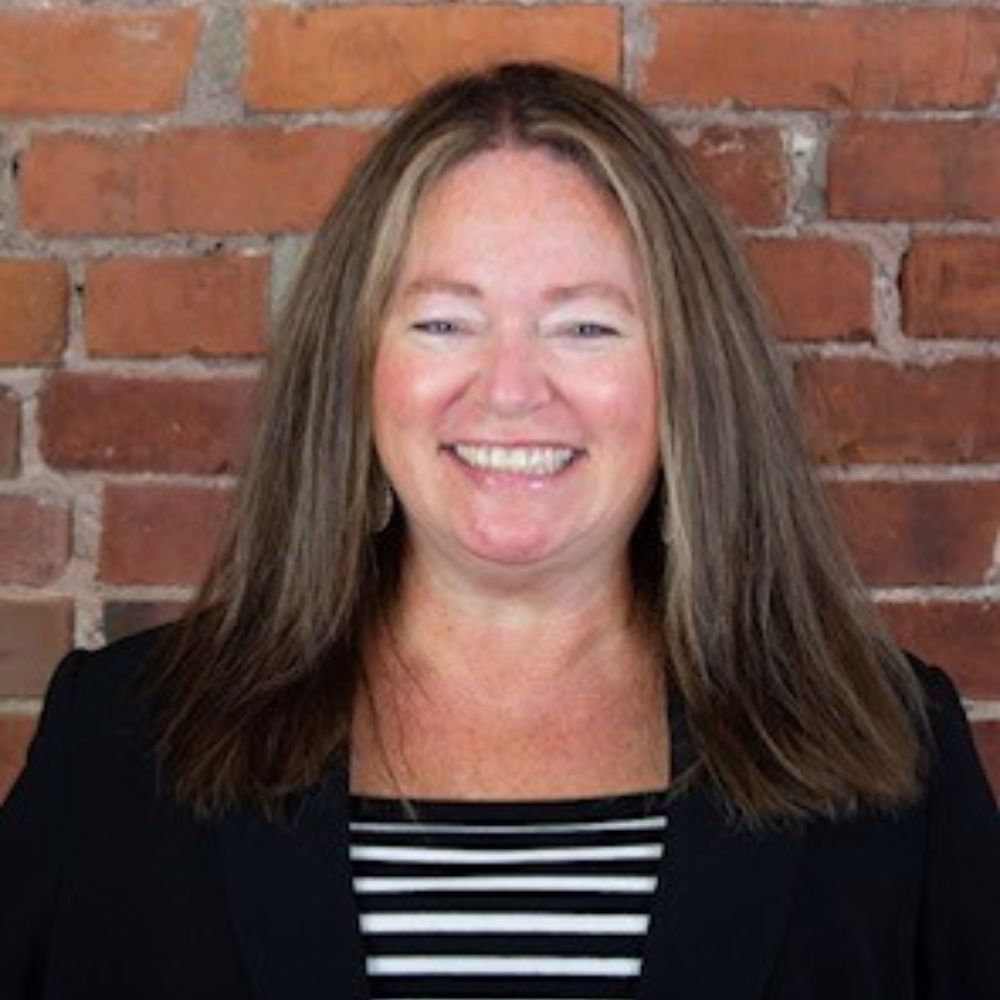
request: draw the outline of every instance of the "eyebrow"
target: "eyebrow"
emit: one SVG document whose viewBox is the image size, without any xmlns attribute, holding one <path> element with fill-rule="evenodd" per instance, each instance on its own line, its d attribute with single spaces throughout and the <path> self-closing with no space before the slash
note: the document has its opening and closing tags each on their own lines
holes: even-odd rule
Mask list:
<svg viewBox="0 0 1000 1000">
<path fill-rule="evenodd" d="M 624 290 L 614 283 L 602 281 L 592 281 L 566 286 L 552 286 L 543 292 L 543 299 L 550 303 L 559 303 L 590 296 L 608 299 L 616 302 L 631 314 L 636 315 L 636 308 L 630 296 Z M 402 297 L 407 298 L 421 294 L 445 293 L 467 298 L 480 299 L 484 297 L 482 290 L 476 285 L 466 282 L 429 277 L 414 279 L 406 285 L 402 292 Z"/>
</svg>

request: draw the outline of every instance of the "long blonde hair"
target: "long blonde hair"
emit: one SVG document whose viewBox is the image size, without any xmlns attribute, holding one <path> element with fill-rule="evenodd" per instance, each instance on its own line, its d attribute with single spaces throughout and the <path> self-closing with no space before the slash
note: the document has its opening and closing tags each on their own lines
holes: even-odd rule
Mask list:
<svg viewBox="0 0 1000 1000">
<path fill-rule="evenodd" d="M 645 268 L 660 378 L 662 478 L 631 542 L 634 584 L 660 629 L 670 690 L 684 705 L 697 759 L 694 776 L 711 783 L 735 816 L 759 823 L 899 807 L 919 793 L 926 721 L 920 689 L 904 656 L 886 635 L 836 532 L 801 438 L 790 384 L 747 269 L 728 227 L 691 172 L 680 148 L 646 111 L 617 89 L 565 69 L 535 64 L 512 64 L 442 82 L 406 107 L 357 168 L 319 229 L 279 327 L 261 390 L 257 435 L 223 542 L 198 596 L 145 680 L 154 709 L 159 759 L 177 799 L 204 817 L 241 801 L 278 815 L 287 796 L 315 783 L 347 744 L 365 637 L 396 592 L 405 526 L 398 511 L 386 531 L 371 532 L 380 487 L 371 437 L 371 374 L 376 337 L 420 197 L 451 167 L 475 153 L 507 144 L 544 149 L 573 163 L 621 206 Z"/>
</svg>

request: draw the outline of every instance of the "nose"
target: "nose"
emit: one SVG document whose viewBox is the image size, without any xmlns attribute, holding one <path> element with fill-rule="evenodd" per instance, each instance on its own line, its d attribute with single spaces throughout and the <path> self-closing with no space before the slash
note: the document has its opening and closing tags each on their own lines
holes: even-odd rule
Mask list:
<svg viewBox="0 0 1000 1000">
<path fill-rule="evenodd" d="M 533 411 L 551 399 L 551 388 L 544 360 L 542 346 L 533 331 L 521 329 L 495 331 L 483 360 L 479 380 L 483 403 L 493 413 L 503 416 L 516 416 Z"/>
</svg>

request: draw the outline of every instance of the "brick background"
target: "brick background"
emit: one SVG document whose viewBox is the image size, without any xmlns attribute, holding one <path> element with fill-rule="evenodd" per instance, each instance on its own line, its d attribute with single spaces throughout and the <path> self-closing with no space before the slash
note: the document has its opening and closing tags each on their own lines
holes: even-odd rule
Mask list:
<svg viewBox="0 0 1000 1000">
<path fill-rule="evenodd" d="M 0 647 L 0 696 L 22 698 L 41 695 L 44 691 L 49 675 L 57 660 L 70 648 L 72 641 L 73 608 L 69 600 L 62 598 L 47 598 L 40 595 L 32 599 L 0 599 L 0 634 L 3 638 Z"/>
<path fill-rule="evenodd" d="M 0 115 L 157 112 L 174 109 L 181 103 L 196 50 L 201 17 L 197 10 L 138 12 L 87 11 L 83 3 L 80 10 L 54 11 L 12 11 L 0 14 L 0 52 L 13 54 L 0 60 Z"/>
<path fill-rule="evenodd" d="M 87 351 L 95 356 L 161 357 L 183 355 L 239 356 L 261 354 L 265 341 L 268 299 L 268 259 L 262 255 L 225 254 L 191 258 L 118 258 L 96 262 L 86 270 L 85 332 Z"/>
<path fill-rule="evenodd" d="M 10 478 L 16 474 L 19 463 L 20 409 L 18 400 L 14 393 L 5 387 L 0 389 L 0 478 Z"/>
<path fill-rule="evenodd" d="M 333 127 L 277 128 L 226 128 L 169 128 L 155 132 L 96 135 L 76 133 L 45 134 L 34 137 L 23 158 L 21 190 L 22 217 L 26 229 L 45 234 L 108 234 L 153 235 L 173 233 L 262 233 L 306 230 L 318 223 L 330 199 L 368 138 L 363 131 Z"/>
<path fill-rule="evenodd" d="M 228 491 L 198 486 L 128 486 L 115 483 L 108 486 L 104 498 L 104 520 L 97 577 L 104 583 L 130 585 L 195 585 L 199 582 L 218 537 L 220 525 L 229 501 Z"/>
<path fill-rule="evenodd" d="M 73 643 L 91 646 L 174 616 L 203 570 L 245 449 L 254 378 L 292 262 L 348 170 L 400 101 L 443 72 L 508 57 L 554 58 L 622 83 L 655 109 L 740 229 L 796 374 L 811 445 L 857 563 L 900 641 L 949 670 L 975 711 L 977 738 L 1000 789 L 1000 103 L 1000 14 L 983 2 L 679 2 L 342 4 L 324 0 L 7 0 L 0 15 L 0 716 L 0 794 L 17 769 L 45 681 L 58 657 Z"/>
<path fill-rule="evenodd" d="M 64 350 L 68 326 L 69 283 L 66 266 L 53 261 L 0 260 L 0 364 L 57 362 Z"/>
<path fill-rule="evenodd" d="M 244 92 L 251 108 L 271 110 L 303 110 L 319 108 L 387 107 L 399 104 L 439 77 L 460 67 L 473 68 L 512 58 L 559 61 L 586 72 L 613 79 L 618 75 L 621 55 L 621 8 L 609 5 L 578 6 L 572 5 L 524 7 L 504 4 L 476 6 L 462 4 L 408 6 L 387 5 L 331 8 L 261 7 L 249 12 L 249 63 Z"/>
</svg>

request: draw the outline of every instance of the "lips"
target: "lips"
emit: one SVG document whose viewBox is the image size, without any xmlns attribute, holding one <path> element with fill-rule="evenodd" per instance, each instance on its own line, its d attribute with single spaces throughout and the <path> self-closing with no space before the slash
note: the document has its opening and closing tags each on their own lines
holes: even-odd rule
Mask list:
<svg viewBox="0 0 1000 1000">
<path fill-rule="evenodd" d="M 448 448 L 463 464 L 482 471 L 512 475 L 535 476 L 552 476 L 562 471 L 582 454 L 579 450 L 566 446 L 532 445 L 509 445 L 458 443 Z"/>
</svg>

